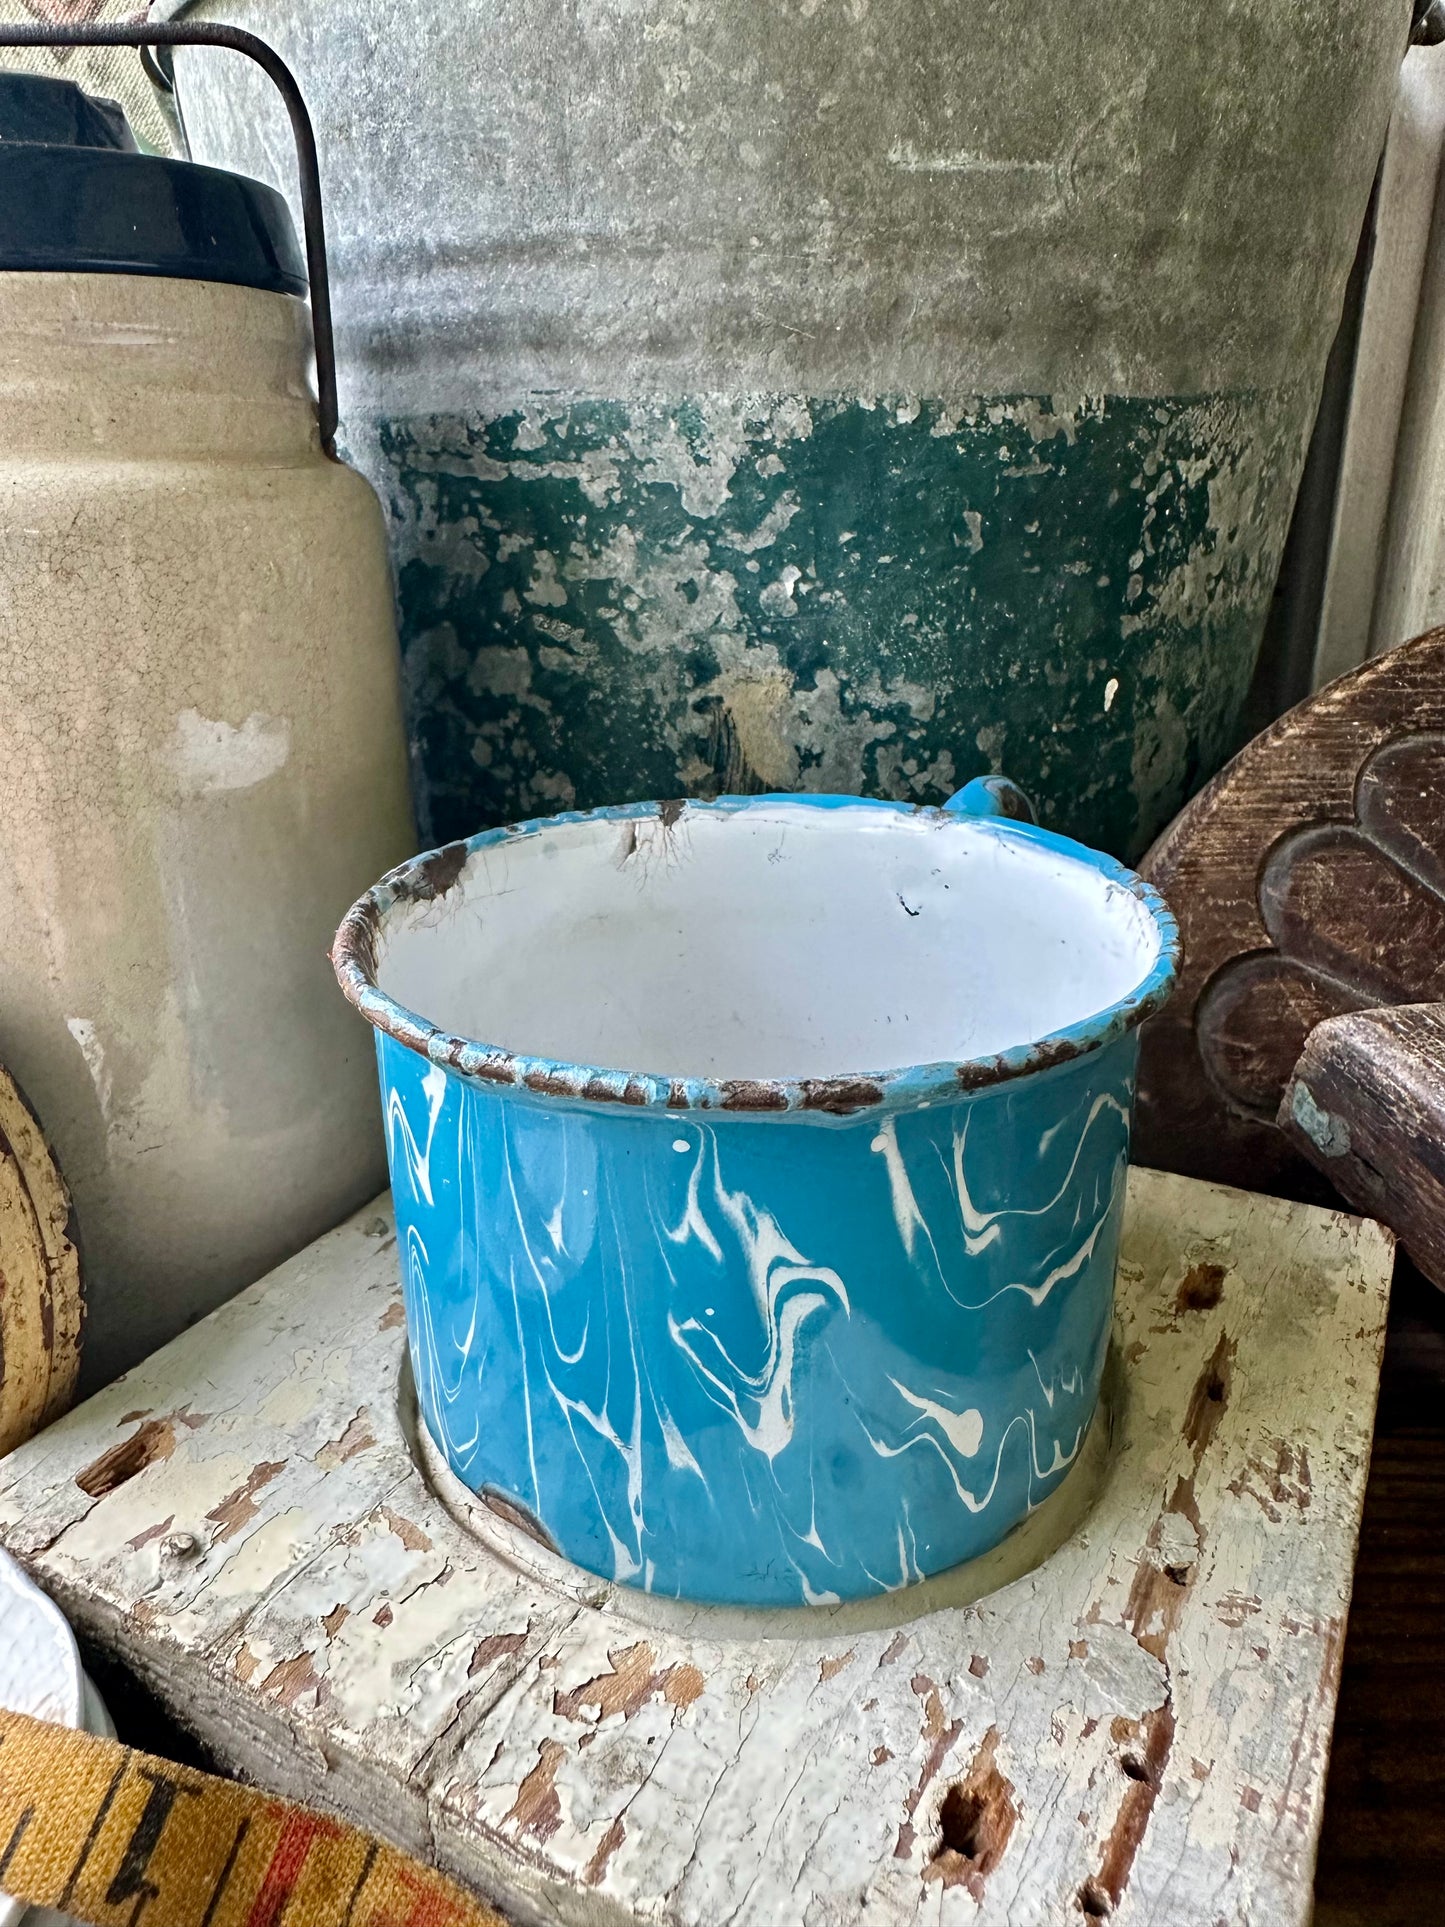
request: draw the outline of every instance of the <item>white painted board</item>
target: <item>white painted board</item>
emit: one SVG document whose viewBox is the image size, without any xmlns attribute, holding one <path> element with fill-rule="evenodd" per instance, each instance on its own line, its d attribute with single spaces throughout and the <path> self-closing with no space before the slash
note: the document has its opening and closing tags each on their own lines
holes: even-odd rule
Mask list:
<svg viewBox="0 0 1445 1927">
<path fill-rule="evenodd" d="M 281 1791 L 341 1810 L 475 1883 L 523 1921 L 668 1923 L 670 1927 L 1082 1921 L 1268 1927 L 1306 1921 L 1392 1265 L 1389 1233 L 1341 1215 L 1136 1170 L 1132 1175 L 1120 1283 L 1110 1424 L 1068 1503 L 983 1582 L 782 1617 L 677 1607 L 511 1559 L 454 1518 L 420 1469 L 401 1391 L 404 1339 L 389 1211 L 380 1203 L 311 1248 L 0 1464 L 0 1541 L 21 1558 L 84 1632 L 132 1665 L 225 1762 Z"/>
</svg>

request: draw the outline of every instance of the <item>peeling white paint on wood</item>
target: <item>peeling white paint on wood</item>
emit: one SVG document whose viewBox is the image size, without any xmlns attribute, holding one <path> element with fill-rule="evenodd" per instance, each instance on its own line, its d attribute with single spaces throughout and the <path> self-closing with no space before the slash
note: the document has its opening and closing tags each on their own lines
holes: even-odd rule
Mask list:
<svg viewBox="0 0 1445 1927">
<path fill-rule="evenodd" d="M 438 1503 L 408 1443 L 401 1316 L 389 1212 L 375 1206 L 246 1293 L 0 1465 L 0 1534 L 87 1633 L 138 1669 L 225 1761 L 288 1793 L 329 1803 L 480 1884 L 524 1921 L 706 1923 L 1087 1922 L 1305 1922 L 1392 1262 L 1388 1235 L 1368 1222 L 1135 1171 L 1121 1268 L 1112 1446 L 1047 1535 L 1063 1541 L 1043 1565 L 984 1597 L 944 1605 L 936 1588 L 857 1608 L 775 1616 L 672 1607 L 512 1565 Z"/>
</svg>

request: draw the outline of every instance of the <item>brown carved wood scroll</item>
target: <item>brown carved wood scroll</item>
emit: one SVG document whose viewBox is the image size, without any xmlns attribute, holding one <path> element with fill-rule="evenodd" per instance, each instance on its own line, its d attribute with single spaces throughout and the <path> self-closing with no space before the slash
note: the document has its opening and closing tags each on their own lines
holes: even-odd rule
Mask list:
<svg viewBox="0 0 1445 1927">
<path fill-rule="evenodd" d="M 1277 1122 L 1298 1061 L 1317 1026 L 1355 1012 L 1445 1000 L 1445 629 L 1436 629 L 1366 664 L 1295 708 L 1255 739 L 1174 821 L 1140 867 L 1166 895 L 1180 923 L 1185 957 L 1176 999 L 1144 1032 L 1136 1151 L 1138 1161 L 1198 1177 L 1307 1198 L 1328 1197 L 1321 1171 L 1329 1171 L 1349 1201 L 1390 1216 L 1350 1186 L 1347 1169 L 1294 1121 L 1305 1105 L 1296 1102 L 1287 1133 Z"/>
</svg>

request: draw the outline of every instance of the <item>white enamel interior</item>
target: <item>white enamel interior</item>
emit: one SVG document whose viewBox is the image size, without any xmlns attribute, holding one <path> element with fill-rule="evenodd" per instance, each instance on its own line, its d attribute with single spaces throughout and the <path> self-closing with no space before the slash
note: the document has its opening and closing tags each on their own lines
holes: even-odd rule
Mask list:
<svg viewBox="0 0 1445 1927">
<path fill-rule="evenodd" d="M 767 802 L 733 813 L 688 810 L 669 828 L 656 819 L 570 823 L 476 851 L 451 889 L 434 903 L 399 903 L 385 919 L 377 984 L 403 1006 L 445 1030 L 525 1055 L 653 1075 L 759 1079 L 816 1078 L 975 1058 L 1033 1042 L 1107 1009 L 1139 986 L 1159 956 L 1159 931 L 1144 904 L 1088 862 L 972 819 Z"/>
</svg>

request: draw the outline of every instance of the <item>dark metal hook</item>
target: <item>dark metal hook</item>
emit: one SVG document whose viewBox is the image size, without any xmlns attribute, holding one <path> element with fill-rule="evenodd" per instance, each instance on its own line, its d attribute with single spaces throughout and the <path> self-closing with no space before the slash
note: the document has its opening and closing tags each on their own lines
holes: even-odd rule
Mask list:
<svg viewBox="0 0 1445 1927">
<path fill-rule="evenodd" d="M 0 22 L 0 47 L 132 47 L 142 50 L 170 46 L 208 46 L 245 53 L 259 64 L 277 87 L 287 109 L 297 153 L 316 370 L 320 441 L 325 454 L 334 458 L 338 415 L 335 352 L 318 162 L 313 129 L 301 92 L 288 67 L 268 44 L 244 30 L 225 25 L 161 23 L 135 26 L 43 26 L 17 25 Z"/>
</svg>

